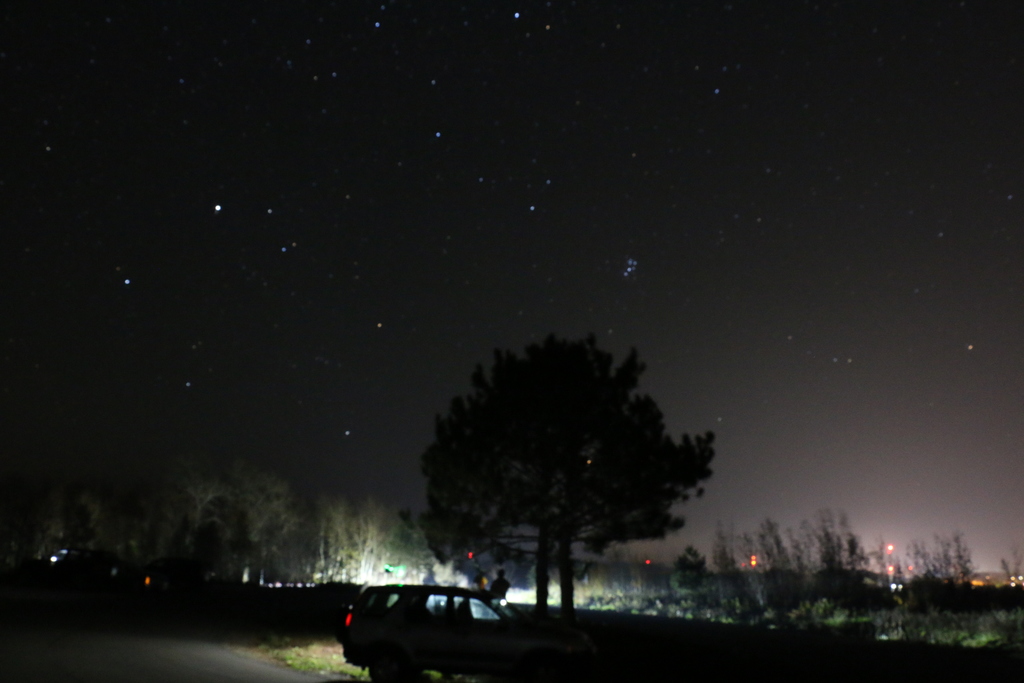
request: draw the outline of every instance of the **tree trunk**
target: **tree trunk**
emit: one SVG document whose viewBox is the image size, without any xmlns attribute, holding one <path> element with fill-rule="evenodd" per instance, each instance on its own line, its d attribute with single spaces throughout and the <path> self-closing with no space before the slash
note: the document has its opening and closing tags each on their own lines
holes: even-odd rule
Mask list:
<svg viewBox="0 0 1024 683">
<path fill-rule="evenodd" d="M 572 542 L 571 538 L 564 537 L 559 540 L 558 551 L 558 565 L 561 594 L 561 619 L 569 623 L 575 623 L 576 617 L 574 603 L 574 576 L 572 558 Z"/>
<path fill-rule="evenodd" d="M 536 579 L 536 595 L 535 616 L 539 619 L 546 619 L 548 615 L 549 573 L 549 543 L 546 529 L 538 528 Z"/>
</svg>

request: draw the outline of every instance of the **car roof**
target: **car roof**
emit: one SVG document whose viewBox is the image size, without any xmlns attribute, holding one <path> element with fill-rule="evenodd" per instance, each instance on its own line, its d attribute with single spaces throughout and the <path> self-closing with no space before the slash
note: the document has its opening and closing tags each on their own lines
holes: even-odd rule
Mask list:
<svg viewBox="0 0 1024 683">
<path fill-rule="evenodd" d="M 364 589 L 363 593 L 387 591 L 394 591 L 402 593 L 442 593 L 450 595 L 462 595 L 482 598 L 487 599 L 495 596 L 485 592 L 466 588 L 449 586 L 414 584 L 389 584 L 385 585 L 369 586 Z"/>
</svg>

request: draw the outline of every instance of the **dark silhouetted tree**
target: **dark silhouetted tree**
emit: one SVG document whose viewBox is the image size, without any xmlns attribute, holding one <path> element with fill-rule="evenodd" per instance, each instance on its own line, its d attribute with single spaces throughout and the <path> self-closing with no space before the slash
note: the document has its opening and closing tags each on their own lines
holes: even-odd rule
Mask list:
<svg viewBox="0 0 1024 683">
<path fill-rule="evenodd" d="M 673 572 L 670 578 L 671 585 L 674 589 L 683 591 L 699 589 L 707 579 L 709 574 L 705 557 L 692 545 L 688 545 L 674 563 Z"/>
<path fill-rule="evenodd" d="M 559 571 L 563 617 L 573 619 L 573 545 L 578 544 L 592 552 L 602 552 L 612 543 L 662 536 L 684 524 L 672 507 L 694 491 L 700 495 L 699 483 L 711 475 L 713 433 L 674 441 L 666 434 L 663 417 L 653 399 L 636 391 L 643 368 L 634 351 L 616 368 L 611 355 L 598 349 L 593 336 L 581 341 L 564 341 L 551 337 L 527 348 L 524 356 L 497 350 L 489 373 L 479 365 L 472 377 L 473 393 L 453 400 L 448 415 L 436 419 L 436 440 L 423 455 L 423 470 L 428 479 L 428 510 L 421 519 L 432 547 L 440 558 L 454 550 L 489 550 L 497 555 L 531 555 L 536 559 L 537 613 L 546 614 L 549 569 L 552 553 Z"/>
</svg>

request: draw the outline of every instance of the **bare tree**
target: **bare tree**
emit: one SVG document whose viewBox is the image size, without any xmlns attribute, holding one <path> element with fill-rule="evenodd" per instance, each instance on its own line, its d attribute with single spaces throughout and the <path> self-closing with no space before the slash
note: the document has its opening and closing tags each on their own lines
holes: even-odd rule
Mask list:
<svg viewBox="0 0 1024 683">
<path fill-rule="evenodd" d="M 815 545 L 813 529 L 806 520 L 801 523 L 799 532 L 795 532 L 791 529 L 787 529 L 787 536 L 789 543 L 789 553 L 793 569 L 801 575 L 806 575 L 814 571 L 815 555 Z"/>
<path fill-rule="evenodd" d="M 367 584 L 393 580 L 398 574 L 404 581 L 421 582 L 436 564 L 423 536 L 409 518 L 403 518 L 402 514 L 372 499 L 366 500 L 356 508 L 344 500 L 336 498 L 322 501 L 319 508 L 318 555 L 316 572 L 325 580 Z"/>
<path fill-rule="evenodd" d="M 354 582 L 362 584 L 371 583 L 383 578 L 385 572 L 385 565 L 390 561 L 388 544 L 397 520 L 394 511 L 389 510 L 376 501 L 371 499 L 364 503 L 355 518 L 353 543 L 358 561 Z"/>
<path fill-rule="evenodd" d="M 228 496 L 230 520 L 228 526 L 232 548 L 241 567 L 243 577 L 248 577 L 250 567 L 255 564 L 262 581 L 266 569 L 273 567 L 277 560 L 284 536 L 298 523 L 294 501 L 288 483 L 269 472 L 259 470 L 242 461 L 236 461 L 228 475 Z"/>
<path fill-rule="evenodd" d="M 960 531 L 956 531 L 950 536 L 942 536 L 935 534 L 933 548 L 921 541 L 914 540 L 911 545 L 911 556 L 916 567 L 915 573 L 926 577 L 964 581 L 968 580 L 974 569 L 970 550 L 967 546 Z"/>
<path fill-rule="evenodd" d="M 789 570 L 791 565 L 790 554 L 782 537 L 778 523 L 769 518 L 765 518 L 757 532 L 758 565 L 768 570 Z"/>
<path fill-rule="evenodd" d="M 1007 581 L 1020 581 L 1021 569 L 1024 564 L 1024 553 L 1021 548 L 1020 544 L 1015 543 L 1011 547 L 1011 559 L 1009 563 L 1005 558 L 1001 559 L 1001 565 L 1007 576 Z"/>
<path fill-rule="evenodd" d="M 722 574 L 732 572 L 738 569 L 734 548 L 735 542 L 734 534 L 731 528 L 727 535 L 720 522 L 716 531 L 715 538 L 712 550 L 712 565 L 717 573 Z"/>
<path fill-rule="evenodd" d="M 953 565 L 954 569 L 954 578 L 959 582 L 970 581 L 970 577 L 974 569 L 971 552 L 969 548 L 964 541 L 962 532 L 956 530 L 951 537 Z"/>
<path fill-rule="evenodd" d="M 197 540 L 200 530 L 211 525 L 223 527 L 224 521 L 220 515 L 230 489 L 221 476 L 213 472 L 194 459 L 183 459 L 178 462 L 172 476 L 170 486 L 172 494 L 172 512 L 177 518 L 172 524 L 179 526 L 181 553 L 192 556 L 197 553 Z"/>
</svg>

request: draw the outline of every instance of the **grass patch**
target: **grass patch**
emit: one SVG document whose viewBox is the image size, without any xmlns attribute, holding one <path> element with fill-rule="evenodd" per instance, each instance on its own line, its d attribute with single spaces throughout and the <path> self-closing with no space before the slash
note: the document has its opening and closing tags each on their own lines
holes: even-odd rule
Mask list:
<svg viewBox="0 0 1024 683">
<path fill-rule="evenodd" d="M 240 648 L 245 654 L 301 671 L 344 676 L 351 680 L 366 681 L 370 678 L 365 669 L 351 665 L 345 661 L 342 646 L 334 640 L 329 638 L 293 637 L 270 634 L 258 639 L 256 643 Z"/>
<path fill-rule="evenodd" d="M 350 664 L 345 661 L 342 646 L 331 638 L 297 637 L 285 636 L 271 633 L 260 638 L 253 644 L 237 648 L 246 654 L 300 671 L 345 677 L 349 680 L 362 681 L 370 680 L 367 670 Z M 419 679 L 420 683 L 493 683 L 498 680 L 487 676 L 446 675 L 433 671 L 425 671 Z"/>
</svg>

